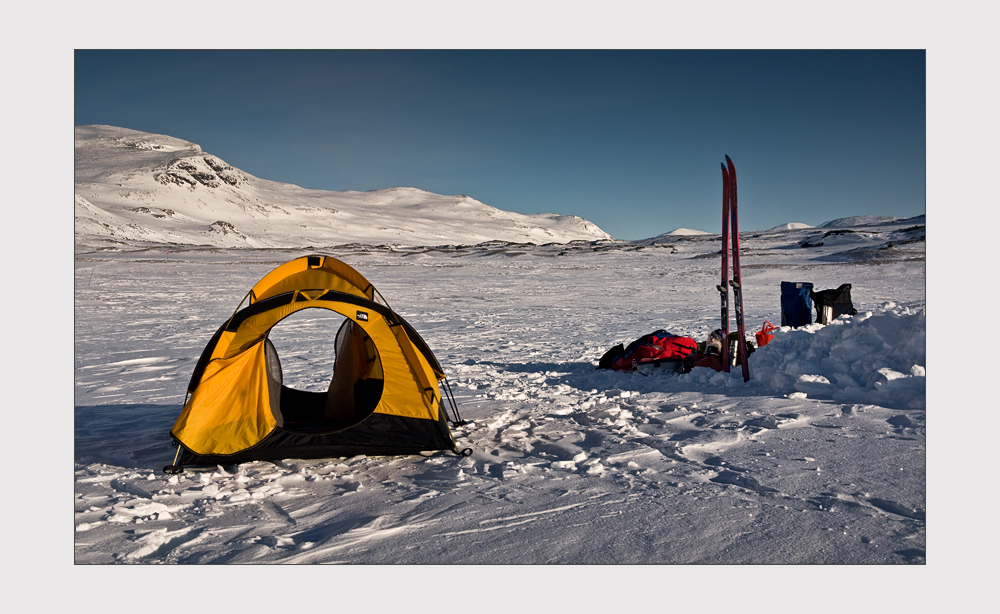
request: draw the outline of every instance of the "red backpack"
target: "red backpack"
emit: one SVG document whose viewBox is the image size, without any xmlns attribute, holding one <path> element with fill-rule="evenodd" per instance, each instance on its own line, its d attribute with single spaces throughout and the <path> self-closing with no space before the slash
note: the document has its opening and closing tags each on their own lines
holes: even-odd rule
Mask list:
<svg viewBox="0 0 1000 614">
<path fill-rule="evenodd" d="M 644 364 L 657 364 L 668 361 L 679 362 L 697 350 L 697 343 L 693 338 L 674 335 L 663 330 L 659 330 L 643 336 L 624 347 L 620 344 L 608 351 L 600 360 L 598 369 L 609 368 L 617 371 L 630 372 L 634 370 L 636 366 Z"/>
</svg>

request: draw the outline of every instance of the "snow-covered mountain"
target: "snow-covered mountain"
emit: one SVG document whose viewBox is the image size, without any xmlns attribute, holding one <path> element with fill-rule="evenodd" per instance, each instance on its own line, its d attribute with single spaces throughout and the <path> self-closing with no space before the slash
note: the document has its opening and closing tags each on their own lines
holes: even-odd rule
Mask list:
<svg viewBox="0 0 1000 614">
<path fill-rule="evenodd" d="M 782 224 L 769 229 L 770 231 L 789 230 L 808 229 L 813 227 L 805 223 L 795 222 L 788 223 Z"/>
<path fill-rule="evenodd" d="M 839 218 L 828 221 L 818 226 L 820 228 L 848 228 L 889 223 L 900 220 L 899 218 L 884 216 L 850 216 L 852 217 Z"/>
<path fill-rule="evenodd" d="M 684 236 L 705 235 L 712 234 L 707 232 L 703 231 L 685 228 L 678 228 L 659 236 L 661 237 L 674 236 Z"/>
<path fill-rule="evenodd" d="M 361 192 L 312 190 L 255 177 L 232 166 L 193 143 L 176 138 L 110 126 L 93 125 L 75 128 L 75 230 L 77 243 L 144 242 L 262 248 L 325 246 L 353 243 L 403 245 L 475 244 L 493 240 L 538 244 L 612 239 L 609 235 L 589 221 L 576 216 L 548 214 L 526 215 L 500 210 L 463 195 L 446 196 L 408 187 Z"/>
</svg>

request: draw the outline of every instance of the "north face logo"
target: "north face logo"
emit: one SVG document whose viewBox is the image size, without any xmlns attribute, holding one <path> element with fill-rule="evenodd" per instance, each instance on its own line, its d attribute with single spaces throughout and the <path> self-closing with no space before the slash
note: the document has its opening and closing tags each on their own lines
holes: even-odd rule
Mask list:
<svg viewBox="0 0 1000 614">
<path fill-rule="evenodd" d="M 360 310 L 357 313 L 357 317 L 356 319 L 360 321 L 367 322 L 368 320 L 368 313 Z"/>
</svg>

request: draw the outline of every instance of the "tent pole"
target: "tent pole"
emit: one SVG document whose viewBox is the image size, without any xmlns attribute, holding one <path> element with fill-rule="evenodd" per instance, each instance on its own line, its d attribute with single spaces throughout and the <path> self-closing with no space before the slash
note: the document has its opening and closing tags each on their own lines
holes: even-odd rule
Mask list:
<svg viewBox="0 0 1000 614">
<path fill-rule="evenodd" d="M 445 387 L 446 393 L 452 409 L 452 413 L 455 419 L 453 422 L 453 426 L 461 426 L 467 423 L 460 417 L 458 410 L 457 404 L 454 398 L 448 379 L 444 378 Z"/>
<path fill-rule="evenodd" d="M 233 313 L 227 321 L 226 325 L 227 329 L 232 320 L 238 312 L 243 303 L 248 297 L 252 297 L 253 293 L 252 288 L 243 298 L 237 306 Z"/>
<path fill-rule="evenodd" d="M 183 470 L 183 468 L 177 464 L 182 447 L 181 444 L 178 444 L 177 450 L 173 464 L 164 467 L 164 473 L 171 475 L 181 473 Z"/>
</svg>

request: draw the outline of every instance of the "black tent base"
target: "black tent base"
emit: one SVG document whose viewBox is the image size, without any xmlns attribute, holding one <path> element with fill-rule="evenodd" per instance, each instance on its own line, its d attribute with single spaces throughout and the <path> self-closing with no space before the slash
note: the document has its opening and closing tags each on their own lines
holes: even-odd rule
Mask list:
<svg viewBox="0 0 1000 614">
<path fill-rule="evenodd" d="M 465 455 L 454 448 L 439 450 L 424 450 L 420 449 L 402 450 L 398 448 L 344 448 L 337 451 L 322 447 L 289 449 L 283 452 L 277 449 L 267 454 L 256 454 L 246 458 L 241 455 L 222 456 L 216 455 L 201 456 L 183 448 L 179 464 L 165 467 L 164 473 L 178 473 L 186 468 L 195 468 L 234 467 L 242 463 L 254 461 L 274 462 L 289 459 L 300 459 L 304 460 L 345 458 L 357 456 L 423 456 L 450 453 Z"/>
<path fill-rule="evenodd" d="M 291 431 L 278 427 L 260 443 L 246 450 L 230 455 L 200 455 L 181 445 L 181 451 L 174 464 L 164 468 L 165 473 L 179 473 L 184 466 L 226 466 L 252 461 L 276 461 L 290 458 L 305 459 L 350 457 L 361 455 L 374 456 L 419 455 L 430 452 L 450 451 L 465 456 L 467 451 L 459 451 L 450 436 L 445 420 L 433 421 L 380 414 L 376 413 L 357 426 L 340 432 L 321 434 Z"/>
</svg>

